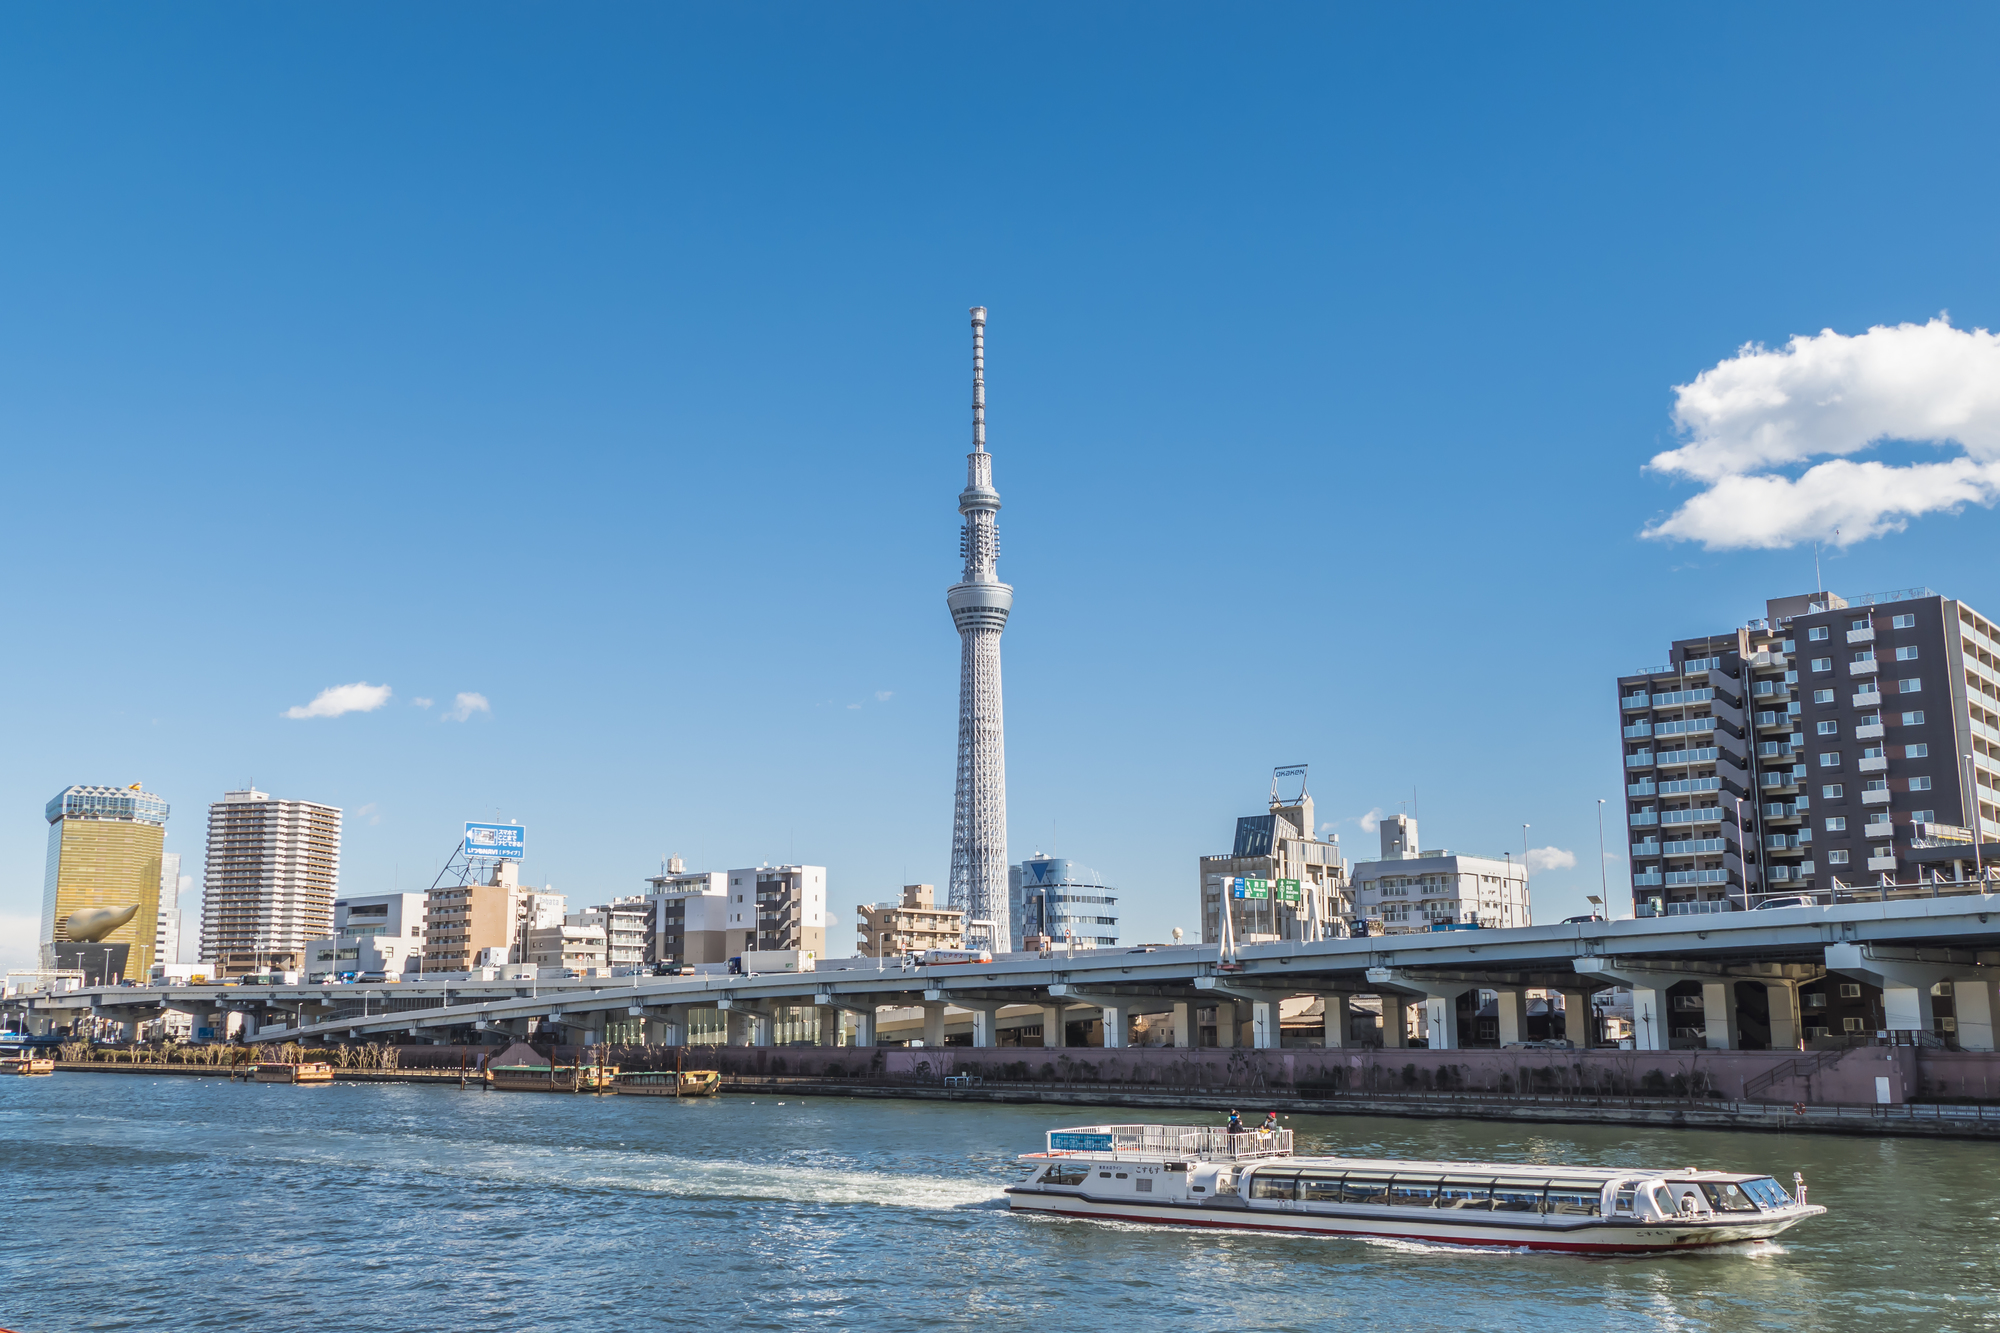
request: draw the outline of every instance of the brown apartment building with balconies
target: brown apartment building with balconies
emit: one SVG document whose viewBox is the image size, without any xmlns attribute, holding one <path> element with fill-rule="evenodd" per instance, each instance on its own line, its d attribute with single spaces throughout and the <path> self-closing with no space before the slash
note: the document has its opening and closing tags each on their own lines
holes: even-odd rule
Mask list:
<svg viewBox="0 0 2000 1333">
<path fill-rule="evenodd" d="M 1962 603 L 1920 588 L 1849 598 L 1825 591 L 1768 601 L 1765 616 L 1723 634 L 1674 641 L 1666 666 L 1618 677 L 1634 905 L 1640 915 L 1674 915 L 1747 908 L 1778 894 L 1805 893 L 1822 899 L 1924 890 L 1935 879 L 1963 882 L 1978 875 L 2000 836 L 2000 636 L 1993 623 Z"/>
</svg>

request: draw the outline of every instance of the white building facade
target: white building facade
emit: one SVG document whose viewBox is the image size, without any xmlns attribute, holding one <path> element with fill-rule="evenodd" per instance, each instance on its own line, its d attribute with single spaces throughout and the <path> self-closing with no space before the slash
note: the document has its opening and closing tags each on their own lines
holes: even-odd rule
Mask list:
<svg viewBox="0 0 2000 1333">
<path fill-rule="evenodd" d="M 376 972 L 390 978 L 421 973 L 426 895 L 422 893 L 393 893 L 336 899 L 333 905 L 335 926 L 331 934 L 307 942 L 301 979 L 308 984 Z"/>
<path fill-rule="evenodd" d="M 339 808 L 308 801 L 275 799 L 253 788 L 230 792 L 210 806 L 204 874 L 201 957 L 221 977 L 266 969 L 301 970 L 306 943 L 332 934 L 339 867 L 342 812 Z"/>
<path fill-rule="evenodd" d="M 1445 849 L 1419 850 L 1417 820 L 1400 814 L 1383 819 L 1380 828 L 1382 860 L 1355 863 L 1352 882 L 1356 915 L 1374 924 L 1385 934 L 1422 932 L 1446 925 L 1506 928 L 1530 925 L 1529 882 L 1525 866 L 1511 859 L 1461 855 Z"/>
</svg>

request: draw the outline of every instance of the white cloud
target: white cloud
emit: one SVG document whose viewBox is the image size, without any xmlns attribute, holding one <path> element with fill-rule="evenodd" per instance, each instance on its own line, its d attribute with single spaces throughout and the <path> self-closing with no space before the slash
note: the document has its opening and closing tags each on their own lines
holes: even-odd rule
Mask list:
<svg viewBox="0 0 2000 1333">
<path fill-rule="evenodd" d="M 490 703 L 483 695 L 475 692 L 461 692 L 455 695 L 454 707 L 443 714 L 440 720 L 465 722 L 476 712 L 491 714 Z"/>
<path fill-rule="evenodd" d="M 1574 868 L 1577 864 L 1577 858 L 1574 852 L 1553 846 L 1540 848 L 1530 848 L 1527 853 L 1527 861 L 1530 870 L 1541 871 Z"/>
<path fill-rule="evenodd" d="M 425 697 L 413 697 L 410 704 L 424 709 L 428 709 L 433 706 L 435 700 Z"/>
<path fill-rule="evenodd" d="M 846 706 L 848 710 L 858 710 L 863 706 L 859 703 L 851 703 Z"/>
<path fill-rule="evenodd" d="M 1650 468 L 1705 484 L 1707 489 L 1643 531 L 1646 537 L 1698 541 L 1711 549 L 1788 547 L 1816 539 L 1846 545 L 1904 528 L 1912 517 L 2000 500 L 2000 337 L 1983 329 L 1961 331 L 1941 317 L 1922 325 L 1877 326 L 1856 337 L 1825 330 L 1815 336 L 1796 336 L 1780 351 L 1752 345 L 1676 389 L 1675 420 L 1690 440 L 1651 459 Z M 1959 446 L 1964 453 L 1940 461 L 1894 464 L 1846 457 L 1888 440 Z"/>
<path fill-rule="evenodd" d="M 367 816 L 370 825 L 378 825 L 382 822 L 378 804 L 372 802 L 359 807 L 354 813 L 356 817 Z"/>
<path fill-rule="evenodd" d="M 351 712 L 369 712 L 382 707 L 391 697 L 391 687 L 384 685 L 377 686 L 358 682 L 325 689 L 308 704 L 290 708 L 282 716 L 293 719 L 335 717 Z"/>
<path fill-rule="evenodd" d="M 874 696 L 877 702 L 885 702 L 893 697 L 893 691 L 877 691 Z"/>
<path fill-rule="evenodd" d="M 1380 807 L 1375 807 L 1358 817 L 1357 822 L 1363 832 L 1373 832 L 1377 830 L 1383 812 Z"/>
</svg>

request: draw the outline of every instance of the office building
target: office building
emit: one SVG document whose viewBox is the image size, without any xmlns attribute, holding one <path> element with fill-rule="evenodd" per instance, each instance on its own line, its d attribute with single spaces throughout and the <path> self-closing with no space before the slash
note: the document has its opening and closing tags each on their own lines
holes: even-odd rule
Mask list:
<svg viewBox="0 0 2000 1333">
<path fill-rule="evenodd" d="M 178 903 L 181 854 L 162 852 L 154 954 L 154 963 L 174 963 L 179 961 L 180 919 Z"/>
<path fill-rule="evenodd" d="M 1009 869 L 1010 920 L 1017 933 L 1010 946 L 1016 949 L 1039 949 L 1067 943 L 1076 948 L 1111 948 L 1118 943 L 1117 890 L 1103 884 L 1097 874 L 1068 859 L 1037 854 Z"/>
<path fill-rule="evenodd" d="M 539 968 L 559 969 L 579 973 L 607 967 L 606 930 L 602 925 L 583 924 L 572 918 L 557 926 L 533 929 L 529 932 L 527 963 Z"/>
<path fill-rule="evenodd" d="M 605 952 L 604 965 L 616 969 L 637 969 L 646 964 L 653 914 L 643 895 L 632 895 L 565 916 L 563 924 L 571 926 L 594 927 L 602 932 Z"/>
<path fill-rule="evenodd" d="M 307 942 L 303 981 L 314 983 L 341 976 L 380 973 L 386 978 L 420 973 L 424 949 L 425 893 L 393 893 L 339 898 L 334 901 L 334 926 L 331 935 Z"/>
<path fill-rule="evenodd" d="M 436 886 L 426 896 L 423 925 L 424 955 L 421 969 L 426 973 L 469 973 L 481 952 L 494 949 L 508 950 L 518 941 L 521 891 L 518 881 L 518 863 L 509 859 L 482 863 L 491 867 L 487 879 Z"/>
<path fill-rule="evenodd" d="M 826 955 L 826 873 L 823 866 L 784 865 L 727 871 L 726 938 L 732 956 L 745 951 L 807 951 L 819 958 Z"/>
<path fill-rule="evenodd" d="M 519 962 L 527 958 L 528 932 L 561 925 L 567 913 L 567 895 L 553 892 L 552 886 L 545 886 L 543 891 L 521 891 L 516 898 L 515 936 L 510 956 L 512 961 Z"/>
<path fill-rule="evenodd" d="M 136 784 L 126 787 L 76 785 L 62 790 L 44 806 L 49 829 L 39 935 L 43 968 L 82 971 L 99 984 L 113 975 L 125 979 L 148 977 L 156 956 L 165 825 L 171 809 L 163 799 Z M 89 908 L 135 909 L 131 918 L 96 942 L 71 941 L 65 924 L 73 914 Z"/>
<path fill-rule="evenodd" d="M 648 892 L 642 896 L 649 911 L 650 947 L 648 961 L 656 964 L 721 963 L 731 956 L 728 938 L 729 872 L 688 872 L 679 856 L 670 859 L 660 876 L 648 877 Z"/>
<path fill-rule="evenodd" d="M 871 905 L 857 905 L 858 955 L 879 958 L 934 949 L 961 949 L 965 947 L 964 925 L 966 914 L 963 910 L 936 906 L 934 885 L 926 884 L 904 885 L 899 900 Z"/>
<path fill-rule="evenodd" d="M 1458 854 L 1445 849 L 1420 849 L 1417 820 L 1400 814 L 1383 818 L 1378 828 L 1382 859 L 1354 863 L 1351 880 L 1355 914 L 1377 926 L 1382 934 L 1413 933 L 1448 925 L 1506 928 L 1532 925 L 1526 866 L 1506 856 L 1498 858 Z"/>
<path fill-rule="evenodd" d="M 972 945 L 1000 950 L 1014 937 L 1007 918 L 1006 795 L 1000 641 L 1013 601 L 1013 590 L 997 576 L 998 541 L 996 517 L 1001 501 L 992 483 L 992 457 L 986 452 L 983 373 L 985 308 L 971 309 L 973 337 L 973 450 L 968 456 L 968 481 L 960 495 L 962 575 L 947 591 L 948 606 L 962 642 L 953 838 L 948 904 L 967 913 L 967 939 Z"/>
<path fill-rule="evenodd" d="M 253 972 L 303 970 L 305 942 L 331 934 L 338 877 L 342 813 L 337 807 L 307 801 L 277 799 L 251 788 L 232 792 L 210 806 L 204 876 L 201 955 L 216 977 L 229 977 Z"/>
<path fill-rule="evenodd" d="M 1665 666 L 1618 677 L 1634 907 L 1641 916 L 1738 910 L 1774 893 L 1836 894 L 1861 886 L 1916 886 L 1923 874 L 1969 877 L 1980 857 L 1972 843 L 2000 841 L 1995 805 L 2000 783 L 2000 643 L 1993 623 L 1963 603 L 1919 587 L 1851 598 L 1823 591 L 1768 601 L 1765 615 L 1719 634 L 1673 641 Z"/>
<path fill-rule="evenodd" d="M 1282 801 L 1274 792 L 1268 813 L 1238 818 L 1232 853 L 1199 858 L 1203 942 L 1219 943 L 1226 913 L 1233 939 L 1239 944 L 1265 940 L 1325 938 L 1334 932 L 1334 924 L 1352 914 L 1347 868 L 1337 838 L 1322 841 L 1315 833 L 1313 800 L 1303 790 L 1295 801 Z"/>
</svg>

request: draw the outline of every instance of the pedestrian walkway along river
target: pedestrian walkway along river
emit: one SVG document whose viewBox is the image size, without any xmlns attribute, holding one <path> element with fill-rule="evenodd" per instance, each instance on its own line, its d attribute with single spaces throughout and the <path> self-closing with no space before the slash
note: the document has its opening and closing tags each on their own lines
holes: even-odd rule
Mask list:
<svg viewBox="0 0 2000 1333">
<path fill-rule="evenodd" d="M 1055 1108 L 761 1095 L 692 1100 L 522 1096 L 413 1085 L 247 1085 L 207 1079 L 72 1074 L 0 1084 L 0 1326 L 23 1331 L 329 1328 L 355 1333 L 451 1330 L 643 1330 L 707 1323 L 738 1329 L 1306 1330 L 1346 1323 L 1396 1330 L 1925 1330 L 1982 1327 L 2000 1307 L 2000 1147 L 1976 1142 L 1829 1138 L 1695 1130 L 1297 1116 L 1290 1121 L 1304 1152 L 1721 1167 L 1803 1173 L 1831 1214 L 1756 1250 L 1610 1260 L 1280 1236 L 1236 1236 L 1031 1218 L 1006 1212 L 1000 1191 L 1053 1124 L 1102 1116 Z"/>
</svg>

